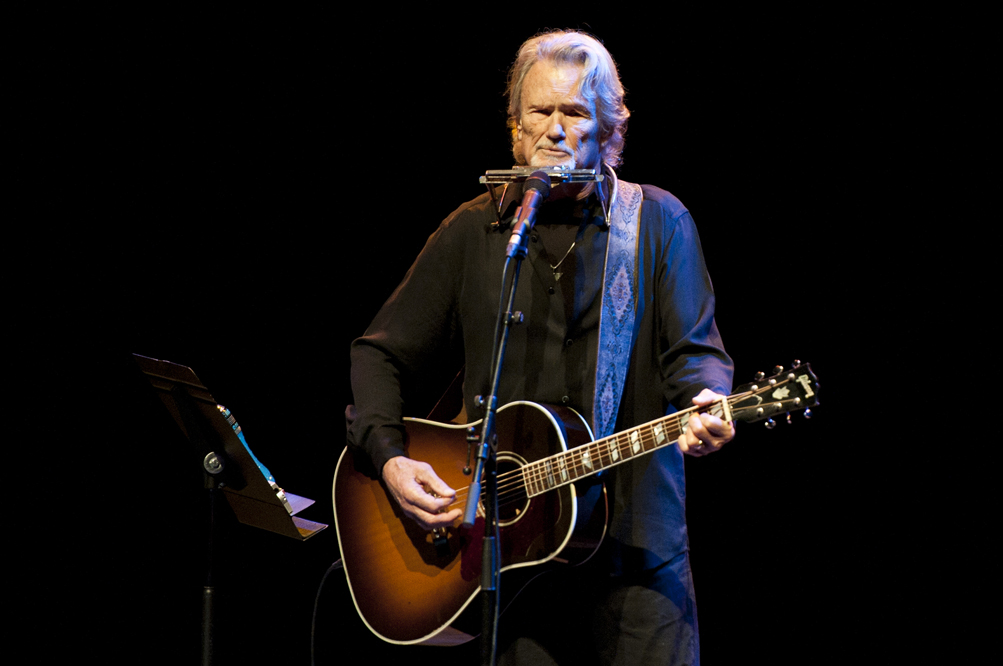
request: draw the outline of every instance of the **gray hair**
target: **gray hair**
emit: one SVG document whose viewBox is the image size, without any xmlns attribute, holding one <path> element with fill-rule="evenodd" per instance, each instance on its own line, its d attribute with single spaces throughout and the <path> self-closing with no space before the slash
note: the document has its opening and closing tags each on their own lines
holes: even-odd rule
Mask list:
<svg viewBox="0 0 1003 666">
<path fill-rule="evenodd" d="M 524 79 L 533 65 L 540 61 L 548 61 L 557 64 L 580 65 L 584 67 L 578 91 L 584 98 L 595 102 L 599 129 L 599 142 L 603 161 L 613 167 L 620 165 L 627 120 L 630 114 L 623 101 L 625 91 L 619 79 L 615 63 L 606 48 L 594 37 L 578 31 L 555 31 L 538 35 L 523 43 L 509 73 L 507 90 L 508 102 L 508 126 L 512 135 L 514 155 L 517 163 L 522 164 L 526 159 L 518 148 L 517 136 L 521 113 L 521 95 Z"/>
</svg>

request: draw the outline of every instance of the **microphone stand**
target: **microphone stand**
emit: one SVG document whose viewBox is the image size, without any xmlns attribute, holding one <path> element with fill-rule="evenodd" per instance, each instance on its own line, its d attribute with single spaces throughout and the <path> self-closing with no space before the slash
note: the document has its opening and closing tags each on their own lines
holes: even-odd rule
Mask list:
<svg viewBox="0 0 1003 666">
<path fill-rule="evenodd" d="M 497 435 L 495 431 L 495 422 L 501 373 L 511 326 L 522 322 L 522 313 L 512 312 L 522 260 L 527 256 L 527 239 L 535 221 L 535 208 L 522 215 L 522 206 L 516 214 L 517 226 L 506 252 L 506 259 L 503 270 L 503 283 L 493 345 L 491 391 L 489 396 L 480 402 L 485 409 L 480 441 L 462 524 L 469 529 L 474 525 L 482 489 L 481 484 L 482 475 L 485 482 L 484 523 L 481 576 L 482 623 L 481 630 L 481 657 L 483 666 L 494 666 L 497 656 L 497 635 L 499 604 L 498 583 L 500 574 L 499 533 L 497 521 L 498 504 L 496 472 Z M 545 198 L 549 192 L 549 179 L 544 172 L 541 177 L 546 179 L 541 198 Z M 505 286 L 511 264 L 512 274 L 506 297 Z"/>
</svg>

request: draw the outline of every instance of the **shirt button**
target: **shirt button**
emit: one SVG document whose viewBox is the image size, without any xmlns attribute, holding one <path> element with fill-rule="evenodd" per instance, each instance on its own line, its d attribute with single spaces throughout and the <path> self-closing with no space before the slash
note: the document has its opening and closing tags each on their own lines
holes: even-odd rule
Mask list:
<svg viewBox="0 0 1003 666">
<path fill-rule="evenodd" d="M 569 338 L 565 342 L 566 347 L 569 347 L 573 345 L 573 340 Z"/>
<path fill-rule="evenodd" d="M 538 242 L 539 238 L 538 235 L 533 234 L 530 238 L 531 238 L 531 241 L 535 243 Z"/>
<path fill-rule="evenodd" d="M 570 399 L 568 395 L 567 397 L 566 395 L 561 398 L 562 402 L 562 403 L 566 405 L 570 403 Z"/>
<path fill-rule="evenodd" d="M 552 287 L 548 287 L 548 293 L 552 295 L 556 292 L 555 291 L 554 287 L 550 286 Z"/>
</svg>

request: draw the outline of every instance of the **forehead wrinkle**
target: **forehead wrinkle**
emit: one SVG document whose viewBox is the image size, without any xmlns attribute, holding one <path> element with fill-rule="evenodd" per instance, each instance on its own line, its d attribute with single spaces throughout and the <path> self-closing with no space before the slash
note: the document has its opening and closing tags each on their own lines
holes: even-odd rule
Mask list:
<svg viewBox="0 0 1003 666">
<path fill-rule="evenodd" d="M 538 106 L 541 99 L 552 101 L 556 95 L 571 105 L 584 107 L 594 113 L 593 103 L 595 96 L 595 91 L 585 84 L 584 67 L 575 63 L 564 63 L 544 61 L 538 61 L 527 74 L 522 91 L 524 98 L 529 91 L 539 94 L 536 100 L 531 99 L 523 100 L 529 104 L 522 104 L 524 113 L 526 106 Z M 534 92 L 531 86 L 525 85 L 534 75 L 536 69 L 537 76 L 545 82 L 545 86 L 537 86 Z M 576 70 L 571 84 L 572 76 L 563 75 L 570 70 Z M 559 76 L 546 76 L 553 72 L 559 72 Z"/>
</svg>

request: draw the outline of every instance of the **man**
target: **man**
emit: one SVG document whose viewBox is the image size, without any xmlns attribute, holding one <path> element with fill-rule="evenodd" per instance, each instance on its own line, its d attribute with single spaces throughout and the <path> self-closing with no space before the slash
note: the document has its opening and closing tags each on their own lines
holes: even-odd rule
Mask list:
<svg viewBox="0 0 1003 666">
<path fill-rule="evenodd" d="M 604 170 L 603 184 L 556 185 L 540 211 L 515 301 L 527 320 L 511 332 L 499 394 L 499 406 L 518 399 L 574 406 L 600 435 L 612 434 L 694 404 L 704 406 L 730 391 L 732 368 L 713 319 L 714 299 L 695 227 L 686 209 L 671 194 L 653 187 L 618 183 L 612 168 L 619 164 L 628 113 L 613 59 L 596 39 L 577 32 L 555 32 L 536 37 L 523 44 L 510 74 L 508 94 L 514 157 L 519 164 Z M 508 232 L 491 227 L 496 215 L 489 197 L 483 196 L 458 208 L 438 229 L 363 337 L 352 343 L 352 380 L 358 415 L 350 422 L 349 443 L 367 453 L 405 514 L 429 531 L 457 523 L 461 509 L 446 510 L 456 496 L 429 465 L 406 457 L 403 444 L 401 383 L 439 363 L 465 364 L 464 402 L 471 419 L 481 417 L 473 396 L 489 393 L 490 354 Z M 550 630 L 556 619 L 546 593 L 514 615 L 509 633 L 503 616 L 502 663 L 698 663 L 695 602 L 687 557 L 682 454 L 701 455 L 717 450 L 733 437 L 733 426 L 707 413 L 691 419 L 678 444 L 611 469 L 606 478 L 612 516 L 604 547 L 588 564 L 587 575 L 595 581 L 586 593 L 560 577 L 543 584 L 574 589 L 578 628 Z M 629 293 L 633 318 L 622 363 L 608 357 L 603 309 L 613 287 Z M 629 270 L 610 274 L 611 227 L 622 224 L 636 235 L 624 260 Z M 509 223 L 518 202 L 511 187 L 500 203 L 501 218 Z M 627 368 L 610 384 L 605 380 L 614 366 Z M 548 622 L 525 621 L 534 611 Z"/>
</svg>

